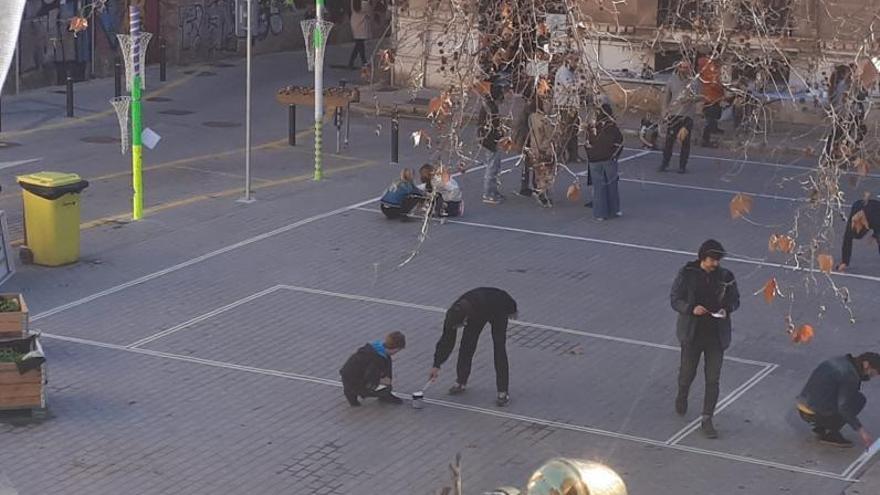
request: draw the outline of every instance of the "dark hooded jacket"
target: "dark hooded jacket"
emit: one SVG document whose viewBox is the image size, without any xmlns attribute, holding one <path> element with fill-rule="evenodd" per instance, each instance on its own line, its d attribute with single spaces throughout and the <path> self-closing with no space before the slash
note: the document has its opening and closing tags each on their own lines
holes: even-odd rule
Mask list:
<svg viewBox="0 0 880 495">
<path fill-rule="evenodd" d="M 696 330 L 701 318 L 715 318 L 710 315 L 696 316 L 692 312 L 697 305 L 697 292 L 700 281 L 699 277 L 707 277 L 709 286 L 713 292 L 712 301 L 707 308 L 711 313 L 723 309 L 728 313 L 726 318 L 716 320 L 721 345 L 723 350 L 730 346 L 732 328 L 731 313 L 738 309 L 740 303 L 738 290 L 734 276 L 729 270 L 719 267 L 713 273 L 706 273 L 700 266 L 699 261 L 693 261 L 686 264 L 679 272 L 670 291 L 670 300 L 672 308 L 678 313 L 677 324 L 677 335 L 679 342 L 683 345 L 693 342 L 696 334 Z"/>
<path fill-rule="evenodd" d="M 373 344 L 369 343 L 358 349 L 353 355 L 351 355 L 340 370 L 342 381 L 347 388 L 374 390 L 379 384 L 381 378 L 392 378 L 392 361 L 389 355 L 380 355 L 376 348 Z"/>
<path fill-rule="evenodd" d="M 482 287 L 468 291 L 457 299 L 447 311 L 444 323 L 443 333 L 437 344 L 434 357 L 434 367 L 439 368 L 447 360 L 455 345 L 457 334 L 457 328 L 467 321 L 480 327 L 476 331 L 480 331 L 486 322 L 491 322 L 500 318 L 506 319 L 518 311 L 516 302 L 507 292 L 497 288 Z"/>
<path fill-rule="evenodd" d="M 870 199 L 866 201 L 860 199 L 852 205 L 850 213 L 847 220 L 842 248 L 842 254 L 841 261 L 848 265 L 851 260 L 853 239 L 861 239 L 870 232 L 873 237 L 878 240 L 878 246 L 880 246 L 880 201 Z M 860 211 L 864 212 L 869 227 L 858 233 L 854 232 L 852 228 L 852 218 Z"/>
</svg>

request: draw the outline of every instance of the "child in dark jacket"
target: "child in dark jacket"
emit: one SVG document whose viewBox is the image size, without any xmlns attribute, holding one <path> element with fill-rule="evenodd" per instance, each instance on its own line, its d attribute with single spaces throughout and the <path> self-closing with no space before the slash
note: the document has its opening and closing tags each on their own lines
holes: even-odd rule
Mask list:
<svg viewBox="0 0 880 495">
<path fill-rule="evenodd" d="M 358 398 L 377 397 L 379 401 L 395 404 L 402 404 L 402 400 L 391 393 L 392 375 L 392 356 L 404 348 L 406 344 L 405 336 L 400 332 L 391 332 L 382 340 L 377 340 L 363 346 L 350 356 L 340 370 L 343 386 L 343 393 L 351 406 L 356 407 L 361 405 Z"/>
</svg>

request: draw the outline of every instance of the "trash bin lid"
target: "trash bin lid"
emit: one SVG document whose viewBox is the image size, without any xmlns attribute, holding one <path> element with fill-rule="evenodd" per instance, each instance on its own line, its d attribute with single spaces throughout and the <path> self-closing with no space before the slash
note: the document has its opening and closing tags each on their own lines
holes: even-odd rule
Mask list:
<svg viewBox="0 0 880 495">
<path fill-rule="evenodd" d="M 65 186 L 77 183 L 81 181 L 80 175 L 74 173 L 52 172 L 43 171 L 36 173 L 17 177 L 19 184 L 27 184 L 51 188 Z"/>
</svg>

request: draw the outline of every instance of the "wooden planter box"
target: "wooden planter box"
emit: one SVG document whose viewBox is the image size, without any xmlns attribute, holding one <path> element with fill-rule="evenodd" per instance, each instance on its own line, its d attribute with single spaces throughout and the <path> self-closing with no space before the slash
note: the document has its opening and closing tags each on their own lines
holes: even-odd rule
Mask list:
<svg viewBox="0 0 880 495">
<path fill-rule="evenodd" d="M 314 106 L 314 89 L 303 87 L 291 87 L 280 89 L 276 94 L 276 100 L 283 105 L 291 105 Z M 324 106 L 328 108 L 346 107 L 350 103 L 356 103 L 360 101 L 360 94 L 357 88 L 335 88 L 329 88 L 324 90 Z"/>
<path fill-rule="evenodd" d="M 0 293 L 0 297 L 5 298 L 17 298 L 20 304 L 21 310 L 17 312 L 0 312 L 0 340 L 5 339 L 16 339 L 25 337 L 27 335 L 29 322 L 29 312 L 25 300 L 21 294 L 11 293 Z"/>
<path fill-rule="evenodd" d="M 42 363 L 38 368 L 29 370 L 24 373 L 20 373 L 15 363 L 1 362 L 0 367 L 0 410 L 30 410 L 34 417 L 44 417 L 46 409 L 46 362 Z M 38 339 L 34 338 L 28 346 L 28 341 L 20 339 L 7 341 L 0 341 L 0 347 L 17 347 L 20 352 L 27 350 L 43 351 Z"/>
</svg>

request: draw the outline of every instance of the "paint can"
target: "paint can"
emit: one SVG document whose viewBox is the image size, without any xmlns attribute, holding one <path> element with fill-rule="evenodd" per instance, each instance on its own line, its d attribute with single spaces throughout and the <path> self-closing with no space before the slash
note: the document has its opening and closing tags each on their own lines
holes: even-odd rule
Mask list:
<svg viewBox="0 0 880 495">
<path fill-rule="evenodd" d="M 415 409 L 420 409 L 424 408 L 424 391 L 417 391 L 412 394 L 412 407 Z"/>
</svg>

